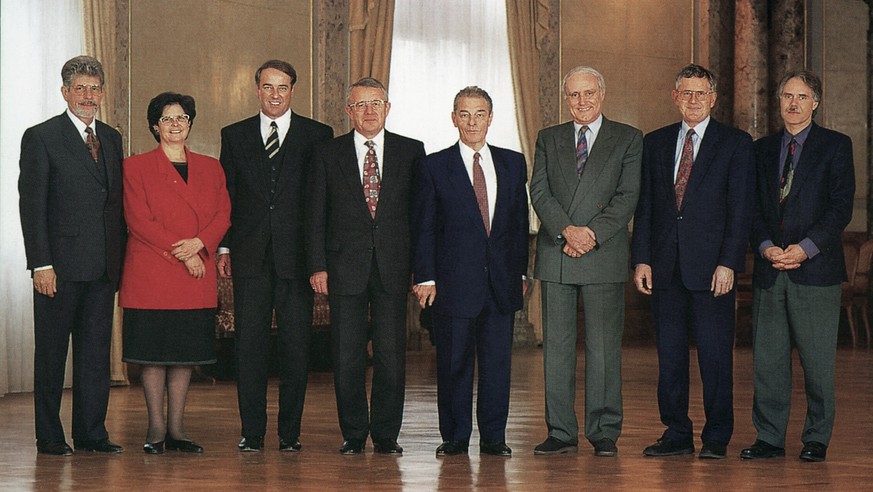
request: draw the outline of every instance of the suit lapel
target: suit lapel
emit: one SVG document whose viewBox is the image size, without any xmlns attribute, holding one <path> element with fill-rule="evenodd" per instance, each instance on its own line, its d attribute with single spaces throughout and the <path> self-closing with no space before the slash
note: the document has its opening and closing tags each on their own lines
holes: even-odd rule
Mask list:
<svg viewBox="0 0 873 492">
<path fill-rule="evenodd" d="M 195 192 L 194 188 L 202 181 L 200 174 L 200 170 L 196 163 L 192 163 L 191 155 L 189 149 L 185 148 L 187 163 L 188 161 L 188 182 L 187 184 L 159 146 L 154 152 L 157 171 L 162 177 L 165 184 L 166 188 L 176 194 L 196 212 L 196 201 L 192 198 Z"/>
<path fill-rule="evenodd" d="M 507 213 L 510 205 L 509 202 L 510 193 L 504 191 L 512 189 L 509 181 L 511 178 L 507 164 L 502 158 L 502 154 L 495 151 L 495 147 L 490 147 L 491 154 L 495 170 L 497 183 L 495 207 L 491 224 L 491 237 L 495 237 L 495 231 L 502 231 L 506 226 L 508 217 Z M 478 210 L 478 201 L 477 203 L 477 212 Z"/>
<path fill-rule="evenodd" d="M 463 207 L 467 212 L 469 218 L 474 223 L 484 236 L 486 232 L 473 187 L 461 156 L 459 144 L 456 143 L 451 154 L 451 161 L 447 163 L 447 172 L 449 182 L 455 191 L 458 198 L 458 206 Z M 492 152 L 492 160 L 494 156 Z"/>
<path fill-rule="evenodd" d="M 764 149 L 763 164 L 765 167 L 765 174 L 764 178 L 766 183 L 765 190 L 767 199 L 766 203 L 771 206 L 778 206 L 779 202 L 779 182 L 780 178 L 779 169 L 779 158 L 781 142 L 781 132 L 777 135 L 769 138 L 766 142 Z"/>
<path fill-rule="evenodd" d="M 616 141 L 613 133 L 611 130 L 611 122 L 604 117 L 602 125 L 597 137 L 593 145 L 590 149 L 588 158 L 584 167 L 584 172 L 580 178 L 576 173 L 577 186 L 573 201 L 569 213 L 572 215 L 592 187 L 596 182 L 598 178 L 605 168 L 606 164 L 615 149 Z M 575 148 L 573 156 L 575 157 Z"/>
<path fill-rule="evenodd" d="M 571 187 L 577 187 L 579 179 L 577 169 L 577 165 L 575 157 L 576 147 L 576 138 L 574 126 L 572 121 L 561 126 L 556 133 L 556 146 L 559 158 L 559 167 L 565 183 Z"/>
<path fill-rule="evenodd" d="M 355 147 L 354 134 L 353 130 L 341 138 L 344 138 L 343 144 L 339 146 L 341 154 L 337 156 L 337 166 L 348 191 L 358 205 L 357 207 L 370 221 L 374 220 L 369 210 L 363 194 L 363 185 L 358 162 L 357 152 Z M 386 153 L 388 149 L 383 149 L 383 160 Z M 380 162 L 380 172 L 383 170 Z M 378 204 L 377 206 L 377 215 L 378 213 Z"/>
<path fill-rule="evenodd" d="M 109 131 L 113 131 L 113 129 L 107 125 L 97 120 L 95 125 L 99 127 L 98 139 L 100 135 L 107 136 L 104 140 L 101 140 L 101 150 L 103 154 L 106 169 L 107 185 L 110 190 L 114 188 L 115 180 L 118 178 L 117 173 L 117 167 L 109 164 L 115 162 L 121 162 L 122 156 L 116 155 L 114 145 L 107 145 L 110 139 L 107 137 Z"/>
<path fill-rule="evenodd" d="M 691 170 L 689 180 L 683 200 L 682 206 L 683 210 L 689 202 L 695 199 L 695 192 L 703 181 L 715 157 L 720 137 L 720 126 L 714 119 L 710 119 L 710 122 L 705 132 Z"/>
<path fill-rule="evenodd" d="M 76 127 L 69 119 L 65 112 L 60 116 L 61 120 L 61 131 L 64 144 L 69 149 L 69 154 L 75 157 L 78 165 L 84 166 L 85 168 L 98 182 L 103 183 L 104 178 L 100 174 L 101 171 L 89 152 L 86 144 L 79 133 Z"/>
<path fill-rule="evenodd" d="M 258 184 L 258 186 L 253 186 L 261 195 L 264 200 L 269 201 L 270 197 L 269 186 L 269 176 L 265 174 L 265 157 L 263 149 L 264 145 L 260 130 L 260 116 L 258 115 L 250 119 L 248 125 L 243 129 L 242 136 L 242 155 L 247 156 L 251 156 L 251 158 L 245 162 L 243 172 L 250 176 L 251 181 Z"/>
<path fill-rule="evenodd" d="M 815 170 L 817 163 L 821 161 L 820 156 L 820 145 L 818 126 L 813 122 L 805 141 L 797 164 L 795 168 L 794 176 L 789 194 L 789 199 L 796 195 L 802 187 L 807 179 Z M 773 160 L 778 164 L 778 157 L 781 153 L 781 132 L 778 147 L 777 158 Z M 778 175 L 778 167 L 776 172 Z"/>
</svg>

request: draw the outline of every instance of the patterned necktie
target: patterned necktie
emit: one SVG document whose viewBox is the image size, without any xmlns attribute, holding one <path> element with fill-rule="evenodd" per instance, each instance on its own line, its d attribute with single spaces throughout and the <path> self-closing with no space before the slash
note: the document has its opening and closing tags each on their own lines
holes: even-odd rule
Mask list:
<svg viewBox="0 0 873 492">
<path fill-rule="evenodd" d="M 364 143 L 368 148 L 365 158 L 363 173 L 363 190 L 367 205 L 372 217 L 375 218 L 376 211 L 381 187 L 380 173 L 375 150 L 375 144 L 371 139 Z"/>
<path fill-rule="evenodd" d="M 96 135 L 91 127 L 86 127 L 85 131 L 86 133 L 86 143 L 90 153 L 96 164 L 98 161 L 99 152 L 100 146 L 100 142 Z"/>
<path fill-rule="evenodd" d="M 473 162 L 473 186 L 480 213 L 485 227 L 486 235 L 490 236 L 490 222 L 488 198 L 487 189 L 483 170 L 480 164 L 480 153 L 475 152 Z"/>
<path fill-rule="evenodd" d="M 586 133 L 589 127 L 587 125 L 580 128 L 580 129 L 576 151 L 577 172 L 580 177 L 583 174 L 585 165 L 588 157 L 588 147 Z"/>
<path fill-rule="evenodd" d="M 265 150 L 269 158 L 271 159 L 278 153 L 279 149 L 278 127 L 275 121 L 273 121 L 270 126 L 271 126 L 270 132 L 267 138 L 265 145 Z"/>
<path fill-rule="evenodd" d="M 689 129 L 686 136 L 681 155 L 675 185 L 675 191 L 677 210 L 681 209 L 687 184 L 690 177 L 691 170 L 693 163 L 693 142 L 692 138 L 695 133 L 693 129 Z"/>
<path fill-rule="evenodd" d="M 783 166 L 782 174 L 780 180 L 780 205 L 784 208 L 785 203 L 789 194 L 793 180 L 794 175 L 793 160 L 796 149 L 796 141 L 793 137 L 789 144 L 786 159 Z"/>
</svg>

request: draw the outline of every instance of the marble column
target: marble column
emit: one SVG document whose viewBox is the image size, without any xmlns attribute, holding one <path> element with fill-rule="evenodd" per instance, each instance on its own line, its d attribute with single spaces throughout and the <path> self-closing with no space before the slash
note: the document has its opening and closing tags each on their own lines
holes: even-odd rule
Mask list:
<svg viewBox="0 0 873 492">
<path fill-rule="evenodd" d="M 783 126 L 779 113 L 779 106 L 776 96 L 776 86 L 784 74 L 793 70 L 806 68 L 805 33 L 805 0 L 776 0 L 770 2 L 769 57 L 769 66 L 770 90 L 769 127 L 771 132 L 777 131 Z"/>
<path fill-rule="evenodd" d="M 313 3 L 314 44 L 313 63 L 313 75 L 315 82 L 313 89 L 313 117 L 333 127 L 336 136 L 345 133 L 350 129 L 344 109 L 345 105 L 345 93 L 348 81 L 349 38 L 348 23 L 349 8 L 348 0 L 323 0 Z"/>
<path fill-rule="evenodd" d="M 712 112 L 714 118 L 724 123 L 731 124 L 734 118 L 733 114 L 734 106 L 734 80 L 732 76 L 734 69 L 734 22 L 735 0 L 699 0 L 698 24 L 696 28 L 695 62 L 707 68 L 715 74 L 718 85 L 718 98 L 717 103 Z"/>
<path fill-rule="evenodd" d="M 767 30 L 767 7 L 765 3 L 754 0 L 736 0 L 735 33 L 733 124 L 746 132 L 756 139 L 768 133 L 768 103 L 771 90 L 769 85 L 767 55 L 768 51 Z"/>
</svg>

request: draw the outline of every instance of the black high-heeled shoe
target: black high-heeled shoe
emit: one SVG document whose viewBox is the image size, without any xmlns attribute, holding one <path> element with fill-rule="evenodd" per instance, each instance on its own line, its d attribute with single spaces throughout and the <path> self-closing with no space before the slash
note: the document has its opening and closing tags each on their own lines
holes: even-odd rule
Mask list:
<svg viewBox="0 0 873 492">
<path fill-rule="evenodd" d="M 165 444 L 164 440 L 159 442 L 155 443 L 146 442 L 143 446 L 144 453 L 149 454 L 164 454 Z"/>
<path fill-rule="evenodd" d="M 165 437 L 166 449 L 168 450 L 192 453 L 203 453 L 203 447 L 190 440 L 175 440 L 168 435 Z"/>
</svg>

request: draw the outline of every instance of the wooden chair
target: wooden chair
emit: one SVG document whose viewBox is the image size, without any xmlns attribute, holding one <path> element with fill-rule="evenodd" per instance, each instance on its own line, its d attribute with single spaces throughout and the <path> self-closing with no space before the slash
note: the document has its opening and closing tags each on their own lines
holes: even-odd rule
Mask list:
<svg viewBox="0 0 873 492">
<path fill-rule="evenodd" d="M 861 315 L 861 319 L 864 324 L 866 339 L 866 347 L 871 348 L 871 332 L 869 320 L 869 304 L 870 282 L 871 258 L 873 258 L 873 240 L 866 240 L 860 247 L 857 259 L 854 275 L 848 277 L 852 280 L 852 307 L 858 309 Z M 854 345 L 854 336 L 853 338 L 853 347 Z"/>
<path fill-rule="evenodd" d="M 853 348 L 857 343 L 857 327 L 855 323 L 854 308 L 854 283 L 858 262 L 859 251 L 858 247 L 854 242 L 848 241 L 844 241 L 842 246 L 846 264 L 847 281 L 841 282 L 841 309 L 845 311 L 851 337 Z"/>
</svg>

